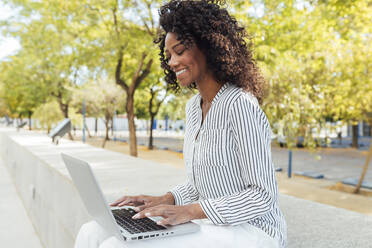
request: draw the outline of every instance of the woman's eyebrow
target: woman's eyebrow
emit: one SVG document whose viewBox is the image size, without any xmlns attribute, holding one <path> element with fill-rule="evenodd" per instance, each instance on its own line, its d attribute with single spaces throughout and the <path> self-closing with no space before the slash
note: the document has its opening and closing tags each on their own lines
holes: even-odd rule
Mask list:
<svg viewBox="0 0 372 248">
<path fill-rule="evenodd" d="M 174 49 L 178 46 L 183 44 L 180 42 L 176 44 L 171 48 Z M 165 49 L 165 52 L 169 52 L 169 50 L 167 49 Z"/>
</svg>

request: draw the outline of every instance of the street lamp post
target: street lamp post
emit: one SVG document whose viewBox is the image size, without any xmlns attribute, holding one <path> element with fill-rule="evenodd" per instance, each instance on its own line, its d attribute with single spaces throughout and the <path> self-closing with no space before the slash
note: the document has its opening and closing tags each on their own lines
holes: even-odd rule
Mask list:
<svg viewBox="0 0 372 248">
<path fill-rule="evenodd" d="M 291 178 L 292 174 L 292 150 L 289 150 L 288 163 L 288 178 Z"/>
</svg>

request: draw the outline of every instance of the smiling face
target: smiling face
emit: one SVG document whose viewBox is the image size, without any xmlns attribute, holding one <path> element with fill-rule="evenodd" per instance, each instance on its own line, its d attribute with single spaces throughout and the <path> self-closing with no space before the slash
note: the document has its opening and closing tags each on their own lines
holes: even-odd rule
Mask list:
<svg viewBox="0 0 372 248">
<path fill-rule="evenodd" d="M 199 49 L 195 44 L 194 44 L 187 48 L 177 38 L 177 34 L 169 32 L 166 36 L 165 41 L 165 55 L 168 60 L 168 64 L 171 70 L 175 72 L 179 83 L 183 87 L 190 86 L 193 82 L 197 83 L 197 84 L 204 80 L 207 75 L 206 57 Z"/>
</svg>

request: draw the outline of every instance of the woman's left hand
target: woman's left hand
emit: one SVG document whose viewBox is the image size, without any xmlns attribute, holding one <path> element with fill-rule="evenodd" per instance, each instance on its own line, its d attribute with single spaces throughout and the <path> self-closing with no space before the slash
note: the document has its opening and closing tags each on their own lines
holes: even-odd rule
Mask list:
<svg viewBox="0 0 372 248">
<path fill-rule="evenodd" d="M 164 218 L 156 224 L 160 225 L 175 225 L 183 223 L 190 221 L 194 219 L 198 219 L 205 218 L 205 215 L 200 205 L 201 204 L 190 204 L 182 206 L 168 205 L 160 205 L 153 207 L 147 208 L 133 216 L 134 219 L 138 219 L 148 217 L 153 217 L 160 216 Z"/>
</svg>

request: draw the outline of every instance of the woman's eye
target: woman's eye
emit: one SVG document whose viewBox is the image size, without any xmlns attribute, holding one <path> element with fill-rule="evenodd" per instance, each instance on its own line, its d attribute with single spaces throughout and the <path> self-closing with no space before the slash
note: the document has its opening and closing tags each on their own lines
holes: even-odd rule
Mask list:
<svg viewBox="0 0 372 248">
<path fill-rule="evenodd" d="M 182 49 L 182 50 L 177 52 L 177 55 L 182 55 L 185 50 L 186 49 Z"/>
</svg>

